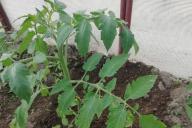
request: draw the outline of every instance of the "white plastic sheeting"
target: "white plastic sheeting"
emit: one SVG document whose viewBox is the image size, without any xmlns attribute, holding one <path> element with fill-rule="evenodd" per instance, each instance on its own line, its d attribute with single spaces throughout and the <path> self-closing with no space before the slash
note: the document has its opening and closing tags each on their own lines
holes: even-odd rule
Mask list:
<svg viewBox="0 0 192 128">
<path fill-rule="evenodd" d="M 131 28 L 134 33 L 137 40 L 140 46 L 140 50 L 139 54 L 132 58 L 138 60 L 136 61 L 141 61 L 159 68 L 162 70 L 169 72 L 180 77 L 184 77 L 186 78 L 192 76 L 192 12 L 192 0 L 133 0 L 133 5 L 132 24 Z M 119 16 L 120 4 L 120 0 L 61 0 L 68 6 L 67 11 L 70 13 L 74 12 L 78 10 L 86 10 L 91 11 L 91 10 L 107 8 L 115 12 L 117 16 Z M 18 17 L 23 15 L 27 13 L 31 13 L 35 12 L 35 8 L 40 8 L 42 4 L 44 4 L 43 0 L 1 0 L 8 15 L 11 21 L 15 20 Z M 116 39 L 116 45 L 113 45 L 112 52 L 118 51 L 118 39 Z M 93 49 L 100 51 L 103 51 L 103 48 L 93 44 Z M 16 28 L 21 22 L 17 22 L 13 24 Z M 94 32 L 99 38 L 99 32 L 94 30 Z"/>
<path fill-rule="evenodd" d="M 170 72 L 180 77 L 192 77 L 192 0 L 134 0 L 133 8 L 132 21 L 132 30 L 135 34 L 135 36 L 138 41 L 140 45 L 140 51 L 136 59 L 155 66 L 165 71 Z"/>
</svg>

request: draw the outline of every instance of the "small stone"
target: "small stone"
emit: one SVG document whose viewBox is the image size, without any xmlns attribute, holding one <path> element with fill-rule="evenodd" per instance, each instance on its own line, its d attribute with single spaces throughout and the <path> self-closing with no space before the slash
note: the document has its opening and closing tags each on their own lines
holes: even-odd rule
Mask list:
<svg viewBox="0 0 192 128">
<path fill-rule="evenodd" d="M 151 73 L 155 74 L 159 74 L 159 71 L 161 71 L 157 68 L 153 67 L 151 70 Z"/>
<path fill-rule="evenodd" d="M 164 84 L 166 88 L 170 88 L 171 86 L 175 85 L 175 81 L 177 80 L 174 76 L 166 72 L 163 71 L 159 73 L 160 77 L 161 77 L 162 81 Z"/>
<path fill-rule="evenodd" d="M 165 88 L 162 82 L 159 82 L 158 87 L 161 91 L 165 90 Z"/>
<path fill-rule="evenodd" d="M 182 123 L 180 119 L 176 116 L 172 116 L 171 118 L 172 122 L 179 124 L 181 124 Z"/>
<path fill-rule="evenodd" d="M 143 97 L 145 98 L 149 98 L 149 95 L 148 94 Z"/>
</svg>

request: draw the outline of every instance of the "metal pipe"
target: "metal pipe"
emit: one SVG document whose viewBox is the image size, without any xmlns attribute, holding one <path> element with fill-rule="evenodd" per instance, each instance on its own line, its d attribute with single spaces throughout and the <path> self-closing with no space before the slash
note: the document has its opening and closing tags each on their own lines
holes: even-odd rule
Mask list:
<svg viewBox="0 0 192 128">
<path fill-rule="evenodd" d="M 127 25 L 130 29 L 131 24 L 132 10 L 133 0 L 121 0 L 120 14 L 120 18 L 124 20 L 128 23 Z M 119 53 L 122 53 L 122 50 L 121 43 L 119 43 Z"/>
<path fill-rule="evenodd" d="M 11 31 L 12 30 L 12 26 L 7 16 L 5 11 L 4 10 L 2 5 L 0 1 L 0 21 L 2 24 L 6 32 L 7 31 Z"/>
<path fill-rule="evenodd" d="M 127 0 L 126 7 L 125 21 L 129 22 L 128 23 L 128 27 L 130 28 L 131 24 L 132 10 L 133 0 Z"/>
</svg>

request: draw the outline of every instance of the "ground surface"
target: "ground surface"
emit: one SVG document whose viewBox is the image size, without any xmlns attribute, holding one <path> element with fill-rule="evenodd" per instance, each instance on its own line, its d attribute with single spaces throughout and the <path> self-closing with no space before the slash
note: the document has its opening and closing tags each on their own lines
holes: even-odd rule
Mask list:
<svg viewBox="0 0 192 128">
<path fill-rule="evenodd" d="M 116 75 L 118 79 L 117 83 L 117 87 L 114 92 L 117 95 L 122 96 L 125 89 L 125 85 L 140 76 L 151 74 L 156 74 L 159 76 L 157 81 L 154 87 L 150 93 L 146 96 L 136 101 L 140 104 L 140 113 L 147 114 L 152 113 L 154 114 L 167 124 L 169 128 L 174 124 L 178 123 L 183 125 L 186 128 L 192 128 L 190 123 L 187 118 L 185 112 L 183 108 L 184 103 L 187 97 L 185 89 L 185 85 L 187 81 L 175 78 L 175 77 L 165 72 L 161 72 L 157 69 L 153 67 L 144 65 L 143 63 L 133 63 L 127 62 L 119 71 Z M 30 112 L 28 128 L 51 128 L 56 125 L 60 123 L 60 119 L 56 115 L 55 111 L 57 104 L 56 96 L 52 97 L 40 97 L 36 99 Z M 18 98 L 17 100 L 12 93 L 9 93 L 8 88 L 2 87 L 0 90 L 0 128 L 8 128 L 8 124 L 9 124 L 15 109 L 19 104 Z M 79 61 L 72 60 L 71 71 L 71 75 L 74 79 L 78 79 L 82 74 L 81 66 L 82 64 L 82 60 L 77 60 Z M 107 111 L 105 111 L 100 119 L 96 119 L 92 124 L 91 128 L 106 128 L 105 122 L 107 117 Z M 91 75 L 92 80 L 90 80 L 94 82 L 98 81 L 97 71 L 101 66 L 100 64 L 97 69 Z M 53 84 L 51 75 L 47 82 L 49 85 Z M 133 106 L 136 102 L 130 102 Z M 133 128 L 139 128 L 136 124 Z"/>
</svg>

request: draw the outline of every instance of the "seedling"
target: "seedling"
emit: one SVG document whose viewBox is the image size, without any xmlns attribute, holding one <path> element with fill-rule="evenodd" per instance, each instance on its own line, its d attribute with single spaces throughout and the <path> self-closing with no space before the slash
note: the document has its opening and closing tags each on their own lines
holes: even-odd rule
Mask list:
<svg viewBox="0 0 192 128">
<path fill-rule="evenodd" d="M 53 2 L 49 0 L 45 0 L 46 4 L 41 11 L 37 9 L 37 14 L 33 15 L 29 14 L 23 17 L 25 19 L 14 39 L 14 43 L 22 40 L 16 49 L 5 51 L 3 53 L 0 60 L 3 70 L 1 73 L 1 78 L 4 83 L 8 83 L 11 91 L 21 100 L 21 105 L 15 110 L 15 116 L 10 125 L 11 128 L 27 128 L 27 123 L 28 113 L 36 97 L 40 94 L 44 96 L 58 94 L 58 99 L 57 114 L 62 120 L 63 126 L 85 128 L 89 128 L 93 120 L 100 117 L 105 108 L 109 110 L 108 118 L 106 124 L 107 128 L 120 128 L 131 127 L 136 119 L 139 118 L 139 124 L 141 128 L 166 128 L 166 125 L 159 120 L 153 115 L 143 115 L 137 111 L 136 107 L 130 105 L 126 102 L 130 100 L 135 100 L 144 96 L 151 90 L 156 80 L 157 76 L 153 75 L 149 75 L 141 77 L 126 86 L 127 88 L 123 97 L 118 97 L 111 92 L 115 89 L 117 79 L 114 76 L 118 70 L 122 67 L 129 57 L 130 50 L 133 46 L 137 54 L 138 46 L 133 35 L 126 25 L 126 22 L 118 18 L 116 18 L 113 12 L 104 10 L 95 11 L 88 14 L 84 12 L 79 12 L 75 13 L 71 17 L 65 10 L 65 5 L 56 0 Z M 119 36 L 121 41 L 121 45 L 123 49 L 123 53 L 119 55 L 108 58 L 98 73 L 100 80 L 95 83 L 91 83 L 89 79 L 89 73 L 95 69 L 100 61 L 103 55 L 97 52 L 90 56 L 84 63 L 82 69 L 84 70 L 84 74 L 80 80 L 73 80 L 71 78 L 68 66 L 68 53 L 67 51 L 70 37 L 74 35 L 76 45 L 80 55 L 84 58 L 89 51 L 90 40 L 93 39 L 98 42 L 92 30 L 94 25 L 101 33 L 101 39 L 107 51 L 110 49 L 119 30 L 121 29 Z M 54 86 L 46 86 L 44 81 L 49 73 L 54 71 L 49 68 L 53 66 L 57 69 L 57 79 Z M 44 40 L 48 38 L 53 39 L 56 43 L 57 50 L 53 55 L 49 55 L 47 43 Z M 80 85 L 84 91 L 83 98 L 80 98 L 76 90 Z M 71 121 L 67 117 L 70 115 L 74 117 Z M 106 83 L 106 78 L 110 78 L 112 79 Z M 52 16 L 57 15 L 60 17 L 57 19 Z M 77 111 L 73 109 L 77 107 Z"/>
</svg>

